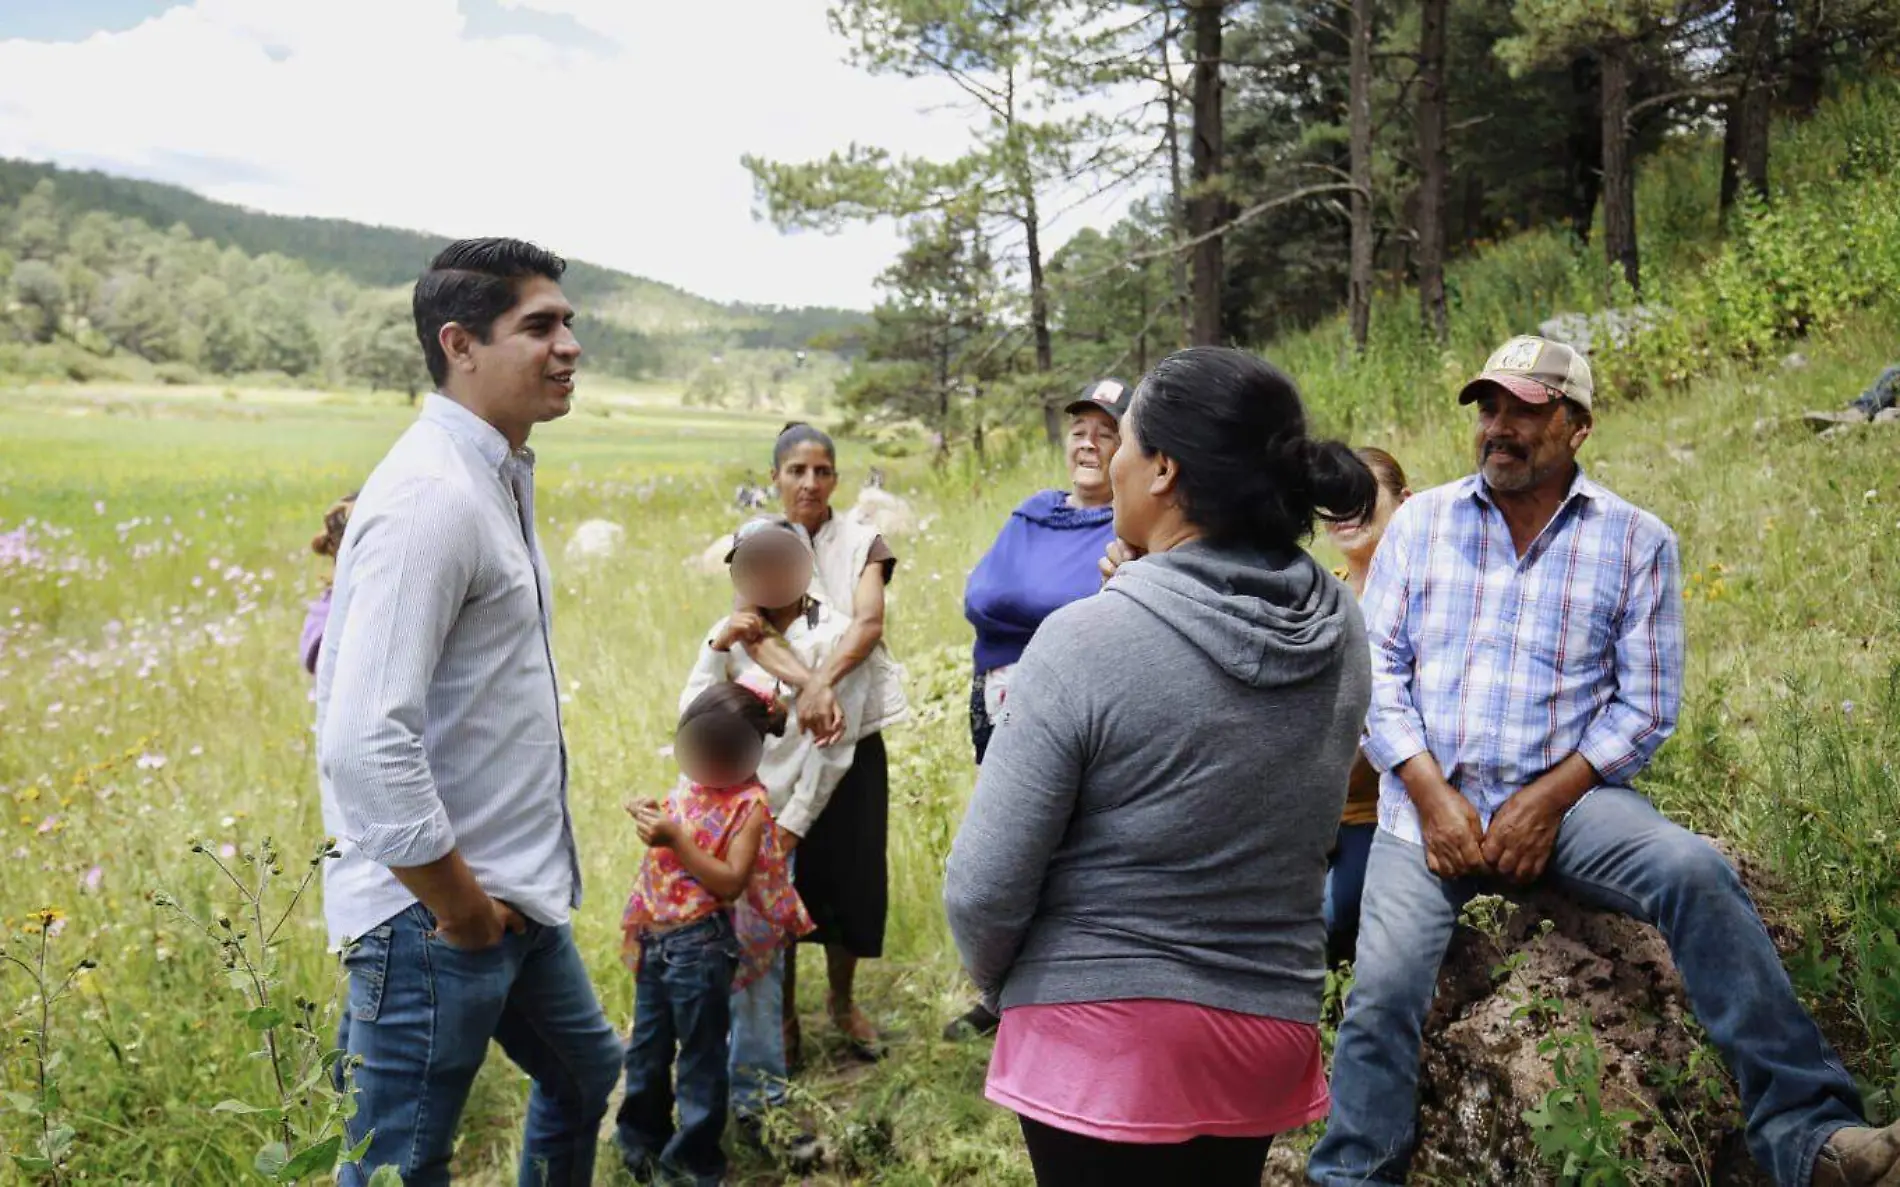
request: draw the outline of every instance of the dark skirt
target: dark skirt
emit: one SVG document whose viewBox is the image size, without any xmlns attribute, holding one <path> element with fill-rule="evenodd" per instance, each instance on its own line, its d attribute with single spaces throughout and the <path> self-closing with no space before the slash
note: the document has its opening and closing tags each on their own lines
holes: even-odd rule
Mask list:
<svg viewBox="0 0 1900 1187">
<path fill-rule="evenodd" d="M 795 853 L 795 886 L 817 928 L 801 942 L 839 945 L 855 957 L 872 960 L 882 955 L 888 905 L 887 854 L 889 783 L 887 752 L 880 733 L 859 740 L 852 765 Z"/>
</svg>

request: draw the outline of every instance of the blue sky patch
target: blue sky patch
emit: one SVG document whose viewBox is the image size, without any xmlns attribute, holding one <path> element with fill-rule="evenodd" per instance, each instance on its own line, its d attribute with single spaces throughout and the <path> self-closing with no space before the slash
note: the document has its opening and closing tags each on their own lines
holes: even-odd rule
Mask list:
<svg viewBox="0 0 1900 1187">
<path fill-rule="evenodd" d="M 613 46 L 611 39 L 583 25 L 571 16 L 545 13 L 522 8 L 504 8 L 498 0 L 460 0 L 459 9 L 466 21 L 465 34 L 472 38 L 496 38 L 508 36 L 535 36 L 563 49 L 593 50 Z"/>
<path fill-rule="evenodd" d="M 17 39 L 40 41 L 79 41 L 99 32 L 116 32 L 130 29 L 179 4 L 179 0 L 55 0 L 51 3 L 32 0 L 6 0 L 0 3 L 0 40 Z"/>
</svg>

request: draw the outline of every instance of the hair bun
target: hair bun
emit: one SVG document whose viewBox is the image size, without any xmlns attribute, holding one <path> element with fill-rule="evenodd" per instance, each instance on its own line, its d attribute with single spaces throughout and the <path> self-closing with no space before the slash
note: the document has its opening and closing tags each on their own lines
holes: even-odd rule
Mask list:
<svg viewBox="0 0 1900 1187">
<path fill-rule="evenodd" d="M 1378 502 L 1379 486 L 1376 476 L 1361 457 L 1342 442 L 1307 438 L 1305 442 L 1305 482 L 1320 516 L 1327 519 L 1356 520 L 1371 514 Z"/>
<path fill-rule="evenodd" d="M 1315 466 L 1314 442 L 1303 434 L 1295 435 L 1283 434 L 1268 438 L 1263 456 L 1267 471 L 1276 483 L 1295 489 L 1306 489 Z"/>
</svg>

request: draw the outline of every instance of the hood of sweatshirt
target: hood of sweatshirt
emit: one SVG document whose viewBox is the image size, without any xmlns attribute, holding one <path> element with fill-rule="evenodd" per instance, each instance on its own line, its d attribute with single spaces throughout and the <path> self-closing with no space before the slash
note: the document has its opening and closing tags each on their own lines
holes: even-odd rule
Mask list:
<svg viewBox="0 0 1900 1187">
<path fill-rule="evenodd" d="M 1034 524 L 1054 530 L 1077 530 L 1097 528 L 1113 519 L 1113 508 L 1109 505 L 1085 508 L 1074 507 L 1069 504 L 1069 492 L 1060 490 L 1045 490 L 1033 495 L 1014 511 L 1013 515 Z"/>
<path fill-rule="evenodd" d="M 1128 598 L 1147 609 L 1208 656 L 1232 677 L 1252 687 L 1284 686 L 1309 680 L 1334 665 L 1353 610 L 1350 592 L 1301 549 L 1270 553 L 1246 546 L 1220 547 L 1197 541 L 1123 565 L 1106 587 L 1106 592 Z"/>
</svg>

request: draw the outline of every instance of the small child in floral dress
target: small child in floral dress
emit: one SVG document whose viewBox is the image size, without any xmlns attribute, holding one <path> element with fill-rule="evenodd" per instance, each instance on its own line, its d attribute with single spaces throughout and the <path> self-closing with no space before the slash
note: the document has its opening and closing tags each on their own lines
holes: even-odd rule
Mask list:
<svg viewBox="0 0 1900 1187">
<path fill-rule="evenodd" d="M 657 1174 L 705 1185 L 720 1183 L 726 1160 L 720 1143 L 728 1113 L 730 995 L 769 967 L 777 950 L 813 928 L 797 896 L 757 772 L 766 737 L 784 733 L 787 709 L 736 682 L 709 687 L 686 707 L 676 733 L 675 752 L 684 777 L 664 807 L 651 799 L 627 806 L 648 849 L 623 918 L 623 953 L 636 978 L 635 1019 L 625 1062 L 626 1094 L 617 1116 L 616 1141 L 628 1169 L 644 1182 Z"/>
</svg>

